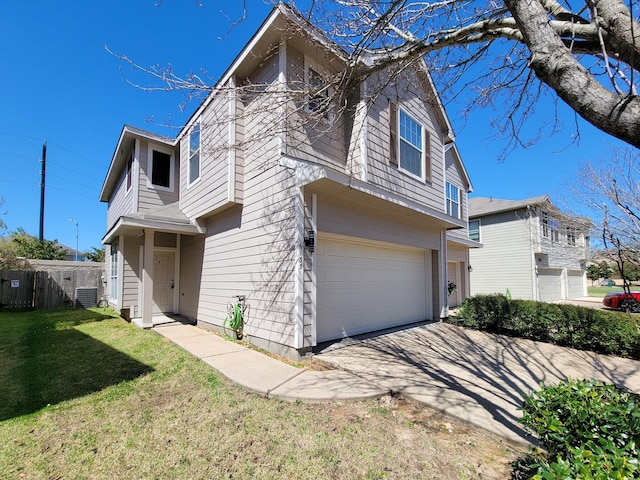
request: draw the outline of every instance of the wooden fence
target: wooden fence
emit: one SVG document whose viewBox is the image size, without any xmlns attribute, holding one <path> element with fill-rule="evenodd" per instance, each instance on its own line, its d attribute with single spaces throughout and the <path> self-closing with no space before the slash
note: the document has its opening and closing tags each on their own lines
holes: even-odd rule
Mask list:
<svg viewBox="0 0 640 480">
<path fill-rule="evenodd" d="M 96 268 L 75 268 L 70 270 L 32 271 L 0 271 L 0 310 L 48 309 L 77 306 L 95 306 L 94 297 L 97 302 L 103 294 L 103 270 Z"/>
</svg>

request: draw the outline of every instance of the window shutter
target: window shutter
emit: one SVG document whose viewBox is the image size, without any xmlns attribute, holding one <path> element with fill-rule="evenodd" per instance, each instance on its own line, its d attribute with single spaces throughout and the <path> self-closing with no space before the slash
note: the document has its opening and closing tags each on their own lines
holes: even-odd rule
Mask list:
<svg viewBox="0 0 640 480">
<path fill-rule="evenodd" d="M 430 132 L 424 129 L 424 134 L 425 142 L 424 146 L 425 166 L 425 180 L 429 181 L 431 178 L 432 169 L 431 166 L 431 145 Z"/>
<path fill-rule="evenodd" d="M 389 156 L 389 163 L 394 166 L 398 167 L 398 135 L 397 131 L 398 123 L 398 112 L 397 105 L 389 100 L 389 141 L 390 145 Z"/>
</svg>

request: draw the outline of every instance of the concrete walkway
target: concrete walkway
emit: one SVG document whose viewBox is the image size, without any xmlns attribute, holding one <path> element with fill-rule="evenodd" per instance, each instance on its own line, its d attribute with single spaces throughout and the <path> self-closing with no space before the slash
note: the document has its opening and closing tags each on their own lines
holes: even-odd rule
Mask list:
<svg viewBox="0 0 640 480">
<path fill-rule="evenodd" d="M 357 399 L 396 393 L 425 404 L 446 414 L 484 429 L 513 443 L 525 444 L 533 441 L 518 423 L 523 393 L 538 389 L 541 382 L 554 383 L 567 378 L 592 378 L 624 386 L 640 394 L 640 362 L 559 347 L 542 343 L 499 336 L 465 329 L 442 323 L 433 323 L 361 340 L 349 339 L 326 349 L 315 357 L 334 366 L 337 370 L 315 371 L 297 368 L 233 342 L 226 341 L 218 335 L 191 325 L 173 324 L 158 326 L 153 329 L 202 360 L 236 383 L 264 395 L 291 400 L 322 401 Z"/>
</svg>

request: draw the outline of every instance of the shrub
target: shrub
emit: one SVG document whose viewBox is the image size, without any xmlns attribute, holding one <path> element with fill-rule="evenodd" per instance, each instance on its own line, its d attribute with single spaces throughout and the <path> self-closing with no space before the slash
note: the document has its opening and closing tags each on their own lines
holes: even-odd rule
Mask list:
<svg viewBox="0 0 640 480">
<path fill-rule="evenodd" d="M 543 459 L 536 465 L 538 473 L 532 478 L 549 479 L 579 478 L 583 479 L 636 478 L 640 472 L 638 468 L 638 451 L 636 445 L 640 444 L 640 396 L 613 386 L 592 380 L 570 380 L 554 386 L 542 386 L 541 390 L 524 396 L 522 423 L 526 428 L 536 434 L 542 444 L 548 451 L 548 459 Z"/>
<path fill-rule="evenodd" d="M 472 328 L 493 332 L 498 331 L 498 326 L 504 322 L 505 318 L 509 318 L 511 314 L 510 310 L 512 301 L 502 294 L 495 295 L 478 295 L 465 299 L 460 308 L 458 317 L 462 320 L 461 325 Z"/>
<path fill-rule="evenodd" d="M 520 300 L 511 300 L 503 295 L 479 295 L 465 299 L 459 310 L 458 317 L 448 320 L 452 323 L 470 328 L 517 337 L 546 342 L 578 349 L 636 358 L 640 358 L 640 338 L 634 321 L 626 314 L 618 312 L 610 312 L 571 305 L 557 304 Z"/>
</svg>

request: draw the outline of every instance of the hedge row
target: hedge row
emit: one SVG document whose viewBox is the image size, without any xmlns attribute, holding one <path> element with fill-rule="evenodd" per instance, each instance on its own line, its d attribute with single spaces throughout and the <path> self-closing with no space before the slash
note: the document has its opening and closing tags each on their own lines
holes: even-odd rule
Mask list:
<svg viewBox="0 0 640 480">
<path fill-rule="evenodd" d="M 538 437 L 543 446 L 547 449 L 547 455 L 532 455 L 529 467 L 534 472 L 533 479 L 625 479 L 638 478 L 640 474 L 638 459 L 640 440 L 640 396 L 617 387 L 592 380 L 569 380 L 556 385 L 543 385 L 541 390 L 524 396 L 522 424 Z"/>
<path fill-rule="evenodd" d="M 640 359 L 640 338 L 636 324 L 629 314 L 601 310 L 564 304 L 553 304 L 531 301 L 510 299 L 500 294 L 493 295 L 478 295 L 465 299 L 456 317 L 449 317 L 449 323 L 493 333 L 534 340 L 588 351 Z"/>
</svg>

